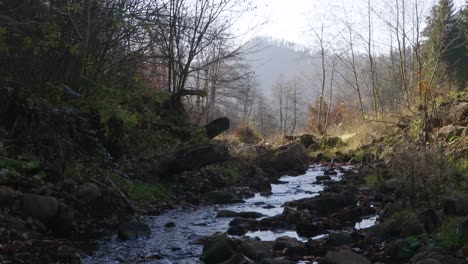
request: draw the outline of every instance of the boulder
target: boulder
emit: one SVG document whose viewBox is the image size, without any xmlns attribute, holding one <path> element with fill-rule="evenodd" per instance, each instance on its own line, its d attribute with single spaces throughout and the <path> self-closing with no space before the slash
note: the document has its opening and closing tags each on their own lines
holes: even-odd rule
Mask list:
<svg viewBox="0 0 468 264">
<path fill-rule="evenodd" d="M 308 167 L 309 159 L 306 148 L 299 142 L 295 142 L 288 144 L 261 154 L 255 158 L 255 162 L 257 166 L 263 169 L 270 170 L 274 170 L 281 173 L 301 173 L 305 171 Z"/>
<path fill-rule="evenodd" d="M 316 176 L 316 180 L 319 182 L 332 180 L 330 179 L 332 178 L 328 175 L 325 175 L 321 176 Z"/>
<path fill-rule="evenodd" d="M 448 125 L 443 127 L 438 130 L 438 137 L 444 138 L 448 138 L 454 136 L 460 136 L 463 132 L 466 127 L 460 126 Z"/>
<path fill-rule="evenodd" d="M 339 137 L 324 137 L 326 138 L 322 138 L 322 146 L 328 147 L 332 148 L 335 147 L 345 146 L 347 144 Z"/>
<path fill-rule="evenodd" d="M 54 218 L 52 222 L 51 227 L 54 232 L 59 235 L 64 235 L 66 236 L 72 233 L 75 229 L 74 218 L 75 220 L 75 211 L 70 207 L 64 203 L 60 201 L 59 207 L 59 211 L 58 216 Z"/>
<path fill-rule="evenodd" d="M 332 175 L 337 175 L 338 173 L 332 168 L 329 169 L 324 171 L 324 175 L 329 175 L 327 176 Z"/>
<path fill-rule="evenodd" d="M 284 250 L 282 249 L 297 247 L 302 245 L 302 243 L 298 241 L 298 239 L 286 236 L 281 236 L 283 237 L 278 237 L 274 242 L 274 249 L 277 250 Z"/>
<path fill-rule="evenodd" d="M 396 218 L 398 219 L 391 218 L 381 223 L 379 223 L 367 229 L 367 234 L 372 237 L 376 239 L 380 242 L 388 240 L 392 238 L 402 237 L 417 236 L 423 233 L 424 229 L 422 225 L 416 217 L 405 217 L 403 218 Z"/>
<path fill-rule="evenodd" d="M 85 183 L 81 185 L 80 185 L 77 191 L 76 196 L 82 203 L 87 204 L 91 202 L 96 200 L 98 198 L 102 196 L 101 191 L 97 185 L 93 183 Z"/>
<path fill-rule="evenodd" d="M 273 248 L 274 242 L 270 241 L 245 240 L 241 242 L 240 248 L 243 254 L 249 258 L 255 261 L 259 261 L 265 258 L 272 258 L 273 256 Z"/>
<path fill-rule="evenodd" d="M 0 186 L 0 208 L 5 208 L 9 207 L 13 204 L 16 199 L 21 194 L 8 187 L 4 186 Z"/>
<path fill-rule="evenodd" d="M 327 240 L 327 244 L 334 246 L 338 246 L 345 245 L 353 243 L 353 239 L 351 239 L 350 235 L 345 233 L 339 232 L 337 233 L 330 233 Z"/>
<path fill-rule="evenodd" d="M 172 228 L 176 226 L 175 222 L 166 222 L 168 223 L 164 224 L 164 227 L 168 228 Z"/>
<path fill-rule="evenodd" d="M 30 217 L 41 221 L 44 223 L 48 223 L 56 217 L 59 211 L 59 203 L 54 197 L 48 196 L 43 196 L 30 193 L 25 193 L 18 203 L 15 207 L 18 211 L 21 216 L 26 217 Z"/>
<path fill-rule="evenodd" d="M 315 224 L 311 223 L 297 223 L 296 226 L 296 231 L 299 236 L 304 237 L 313 237 L 321 234 L 324 232 L 323 228 Z"/>
<path fill-rule="evenodd" d="M 128 222 L 121 224 L 118 228 L 118 238 L 122 240 L 127 240 L 135 238 L 144 236 L 148 236 L 151 232 L 151 231 L 150 227 L 146 224 L 137 222 Z"/>
<path fill-rule="evenodd" d="M 169 172 L 173 174 L 181 172 L 204 167 L 210 164 L 226 161 L 228 160 L 230 156 L 227 147 L 222 145 L 216 144 L 206 144 L 195 146 L 181 150 L 174 154 L 174 156 L 168 163 Z"/>
<path fill-rule="evenodd" d="M 399 239 L 386 244 L 385 249 L 385 255 L 392 260 L 396 261 L 399 263 L 406 263 L 415 253 L 411 246 L 410 242 L 407 240 L 403 239 Z"/>
<path fill-rule="evenodd" d="M 465 260 L 446 255 L 444 255 L 438 252 L 419 252 L 413 256 L 409 262 L 411 264 L 420 264 L 425 262 L 423 261 L 430 261 L 427 263 L 438 263 L 433 261 L 439 261 L 440 263 L 447 264 L 466 264 Z"/>
<path fill-rule="evenodd" d="M 254 262 L 246 258 L 243 254 L 239 253 L 235 254 L 228 260 L 221 263 L 219 264 L 254 264 Z"/>
<path fill-rule="evenodd" d="M 328 192 L 324 192 L 317 196 L 303 199 L 290 203 L 291 206 L 296 206 L 300 210 L 304 210 L 306 209 L 310 211 L 316 211 L 322 214 L 326 214 L 334 212 L 338 209 L 343 208 L 347 206 L 351 206 L 356 205 L 356 200 L 353 194 L 348 192 L 336 193 Z"/>
<path fill-rule="evenodd" d="M 400 235 L 401 223 L 398 221 L 393 219 L 389 219 L 381 223 L 379 223 L 367 229 L 367 234 L 371 237 L 377 239 L 377 241 L 382 242 L 394 237 L 398 237 Z"/>
<path fill-rule="evenodd" d="M 203 252 L 200 258 L 205 264 L 217 264 L 226 261 L 230 260 L 235 254 L 239 253 L 239 248 L 237 244 L 226 234 L 222 234 L 214 237 L 205 242 L 203 248 Z"/>
<path fill-rule="evenodd" d="M 264 172 L 258 173 L 258 172 L 251 175 L 250 174 L 248 179 L 249 187 L 258 192 L 271 192 L 271 185 L 270 180 L 269 178 L 264 176 Z M 257 171 L 262 171 L 259 169 L 257 169 Z"/>
<path fill-rule="evenodd" d="M 239 236 L 244 235 L 247 231 L 252 230 L 256 230 L 258 225 L 258 223 L 256 220 L 247 218 L 237 217 L 236 216 L 229 224 L 229 228 L 227 232 L 230 235 L 234 235 Z"/>
<path fill-rule="evenodd" d="M 230 119 L 226 117 L 220 117 L 210 122 L 204 126 L 206 133 L 207 137 L 211 139 L 217 136 L 230 128 Z"/>
<path fill-rule="evenodd" d="M 254 219 L 260 218 L 264 216 L 264 215 L 258 212 L 239 212 L 237 215 L 238 217 Z"/>
<path fill-rule="evenodd" d="M 321 259 L 319 263 L 322 264 L 370 264 L 370 261 L 368 260 L 363 256 L 353 252 L 346 250 L 340 250 L 342 251 L 334 252 L 328 252 L 325 256 L 325 257 Z"/>
<path fill-rule="evenodd" d="M 233 211 L 229 210 L 221 210 L 217 213 L 216 218 L 227 218 L 236 217 L 238 216 L 238 212 Z"/>
<path fill-rule="evenodd" d="M 313 135 L 309 134 L 304 134 L 299 137 L 300 141 L 304 146 L 304 147 L 308 149 L 311 145 L 318 144 L 319 142 L 317 138 Z"/>
</svg>

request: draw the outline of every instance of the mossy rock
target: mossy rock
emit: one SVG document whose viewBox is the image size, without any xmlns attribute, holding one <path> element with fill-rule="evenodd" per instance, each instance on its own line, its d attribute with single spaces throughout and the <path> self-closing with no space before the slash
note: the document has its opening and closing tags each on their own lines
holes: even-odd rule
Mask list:
<svg viewBox="0 0 468 264">
<path fill-rule="evenodd" d="M 206 264 L 214 264 L 229 260 L 233 255 L 239 252 L 239 248 L 237 244 L 226 234 L 222 234 L 215 237 L 205 243 L 203 248 L 203 252 L 201 256 L 201 260 Z"/>
<path fill-rule="evenodd" d="M 346 146 L 346 144 L 341 138 L 337 137 L 326 137 L 322 139 L 322 144 L 321 142 L 322 148 L 330 148 Z"/>
</svg>

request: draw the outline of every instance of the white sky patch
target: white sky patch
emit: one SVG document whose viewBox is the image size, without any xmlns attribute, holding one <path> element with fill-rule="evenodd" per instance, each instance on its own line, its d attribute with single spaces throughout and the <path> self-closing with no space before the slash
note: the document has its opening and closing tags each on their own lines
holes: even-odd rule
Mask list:
<svg viewBox="0 0 468 264">
<path fill-rule="evenodd" d="M 334 37 L 338 31 L 342 30 L 343 20 L 348 19 L 359 33 L 366 34 L 368 21 L 367 20 L 367 0 L 253 0 L 256 9 L 244 15 L 239 21 L 238 26 L 239 32 L 245 32 L 254 27 L 254 30 L 248 36 L 267 36 L 282 40 L 282 39 L 305 46 L 311 46 L 314 42 L 314 38 L 312 33 L 312 29 L 319 29 L 322 23 L 324 23 L 327 37 Z M 388 17 L 390 10 L 384 5 L 394 5 L 393 1 L 381 1 L 371 0 L 372 12 L 373 34 L 377 44 L 384 44 L 389 42 L 389 37 L 388 28 L 379 16 Z M 436 3 L 436 0 L 418 0 L 421 9 L 429 7 Z M 454 0 L 455 7 L 460 8 L 465 0 Z M 413 4 L 415 0 L 406 0 L 407 5 Z M 423 22 L 426 20 L 425 13 L 422 17 Z"/>
</svg>

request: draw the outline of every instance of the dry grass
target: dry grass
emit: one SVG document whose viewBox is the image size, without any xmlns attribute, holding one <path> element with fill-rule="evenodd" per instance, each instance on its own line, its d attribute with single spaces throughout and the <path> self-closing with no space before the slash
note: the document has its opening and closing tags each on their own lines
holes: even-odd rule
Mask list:
<svg viewBox="0 0 468 264">
<path fill-rule="evenodd" d="M 445 163 L 446 157 L 442 149 L 437 147 L 429 147 L 417 146 L 414 144 L 407 144 L 398 147 L 394 154 L 390 164 L 392 170 L 395 175 L 400 181 L 401 185 L 399 191 L 400 198 L 405 202 L 414 207 L 425 206 L 433 206 L 439 204 L 442 196 L 446 191 L 445 188 L 446 184 L 449 180 L 446 172 Z"/>
</svg>

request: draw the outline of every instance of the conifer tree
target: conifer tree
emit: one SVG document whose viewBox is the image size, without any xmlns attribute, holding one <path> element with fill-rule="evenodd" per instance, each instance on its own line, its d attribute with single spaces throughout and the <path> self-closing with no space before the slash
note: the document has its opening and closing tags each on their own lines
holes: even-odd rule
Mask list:
<svg viewBox="0 0 468 264">
<path fill-rule="evenodd" d="M 456 16 L 455 16 L 453 0 L 441 0 L 433 8 L 430 15 L 427 19 L 427 27 L 423 33 L 427 38 L 425 45 L 425 52 L 429 59 L 429 72 L 426 73 L 427 77 L 431 79 L 431 83 L 438 85 L 442 87 L 449 85 L 453 85 L 457 76 L 453 68 L 457 59 L 456 54 L 460 51 L 456 48 L 460 46 L 459 39 L 459 35 L 456 28 Z"/>
</svg>

